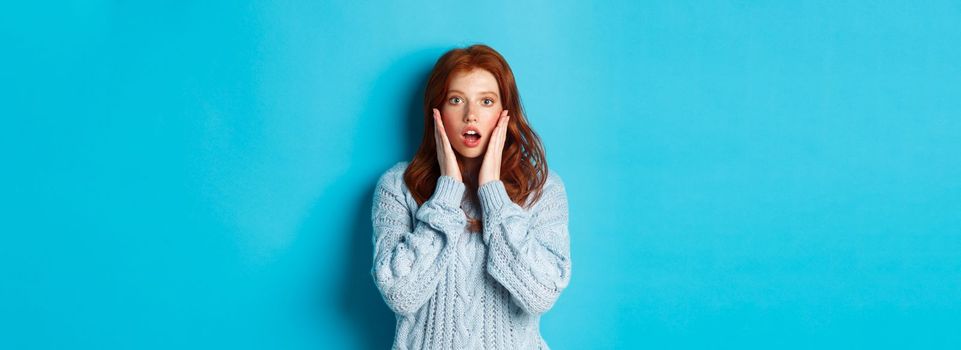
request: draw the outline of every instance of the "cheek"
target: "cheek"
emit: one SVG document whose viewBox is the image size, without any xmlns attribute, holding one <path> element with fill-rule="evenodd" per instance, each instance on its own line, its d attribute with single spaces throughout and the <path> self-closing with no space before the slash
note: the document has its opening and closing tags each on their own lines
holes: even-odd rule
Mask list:
<svg viewBox="0 0 961 350">
<path fill-rule="evenodd" d="M 439 108 L 441 119 L 445 125 L 445 126 L 450 125 L 454 122 L 456 118 L 455 117 L 456 113 L 450 109 L 442 107 L 443 108 Z"/>
<path fill-rule="evenodd" d="M 502 110 L 498 110 L 495 112 L 491 112 L 491 113 L 486 120 L 488 121 L 487 127 L 489 132 L 494 130 L 496 128 L 500 118 Z"/>
<path fill-rule="evenodd" d="M 488 136 L 492 135 L 497 126 L 496 123 L 496 119 L 495 121 L 488 125 L 485 130 L 485 135 L 489 135 Z"/>
<path fill-rule="evenodd" d="M 452 105 L 448 103 L 445 102 L 438 108 L 440 111 L 442 115 L 447 115 L 452 116 L 456 115 L 461 112 L 462 108 L 462 106 L 458 105 Z"/>
<path fill-rule="evenodd" d="M 440 111 L 442 120 L 444 124 L 446 129 L 451 129 L 457 125 L 460 125 L 462 122 L 458 115 L 457 111 L 441 109 Z"/>
<path fill-rule="evenodd" d="M 455 139 L 459 137 L 459 135 L 457 131 L 459 123 L 456 119 L 451 116 L 447 115 L 441 110 L 441 118 L 444 125 L 444 130 L 452 144 L 454 143 Z"/>
</svg>

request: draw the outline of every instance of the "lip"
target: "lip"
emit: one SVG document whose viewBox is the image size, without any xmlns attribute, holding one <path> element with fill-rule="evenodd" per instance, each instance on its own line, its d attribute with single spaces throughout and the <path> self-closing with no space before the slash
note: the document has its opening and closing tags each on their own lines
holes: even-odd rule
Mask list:
<svg viewBox="0 0 961 350">
<path fill-rule="evenodd" d="M 460 134 L 462 141 L 464 145 L 470 148 L 477 147 L 481 144 L 481 140 L 484 138 L 480 130 L 476 127 L 472 126 L 467 126 L 469 127 L 464 128 Z M 472 130 L 477 132 L 478 137 L 476 141 L 472 141 L 468 139 L 465 134 Z"/>
</svg>

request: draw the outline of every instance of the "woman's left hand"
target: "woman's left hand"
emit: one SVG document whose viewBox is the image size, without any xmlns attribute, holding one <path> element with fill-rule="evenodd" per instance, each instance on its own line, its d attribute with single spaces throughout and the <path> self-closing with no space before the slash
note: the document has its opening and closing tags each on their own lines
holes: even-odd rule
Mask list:
<svg viewBox="0 0 961 350">
<path fill-rule="evenodd" d="M 510 117 L 507 110 L 503 110 L 497 125 L 494 129 L 492 133 L 485 153 L 483 162 L 479 172 L 478 186 L 481 186 L 490 181 L 500 180 L 501 165 L 506 136 L 507 128 Z"/>
</svg>

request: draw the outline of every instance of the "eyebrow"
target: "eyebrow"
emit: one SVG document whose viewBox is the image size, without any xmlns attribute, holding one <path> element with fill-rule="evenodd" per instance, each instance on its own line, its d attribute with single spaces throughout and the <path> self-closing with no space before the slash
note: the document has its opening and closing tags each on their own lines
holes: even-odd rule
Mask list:
<svg viewBox="0 0 961 350">
<path fill-rule="evenodd" d="M 497 96 L 500 96 L 496 93 L 491 91 L 482 91 L 478 93 L 481 94 L 489 94 Z M 448 93 L 458 93 L 466 95 L 467 94 L 463 92 L 458 90 L 449 90 Z"/>
</svg>

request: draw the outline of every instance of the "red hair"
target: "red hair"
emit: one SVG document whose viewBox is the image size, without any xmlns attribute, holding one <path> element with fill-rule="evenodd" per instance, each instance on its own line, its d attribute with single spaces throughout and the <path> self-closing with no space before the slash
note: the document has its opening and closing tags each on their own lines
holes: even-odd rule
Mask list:
<svg viewBox="0 0 961 350">
<path fill-rule="evenodd" d="M 513 202 L 523 207 L 531 194 L 530 206 L 539 200 L 548 174 L 545 152 L 540 139 L 527 122 L 513 74 L 506 60 L 495 50 L 485 45 L 477 44 L 464 48 L 452 49 L 441 56 L 434 65 L 427 82 L 424 99 L 424 130 L 422 142 L 404 173 L 404 181 L 419 206 L 432 196 L 441 173 L 437 157 L 434 136 L 433 108 L 440 108 L 447 94 L 449 82 L 455 73 L 481 69 L 488 71 L 496 78 L 503 107 L 508 110 L 511 116 L 508 126 L 502 160 L 500 178 Z M 482 224 L 476 219 L 469 219 L 471 232 L 479 232 Z"/>
</svg>

